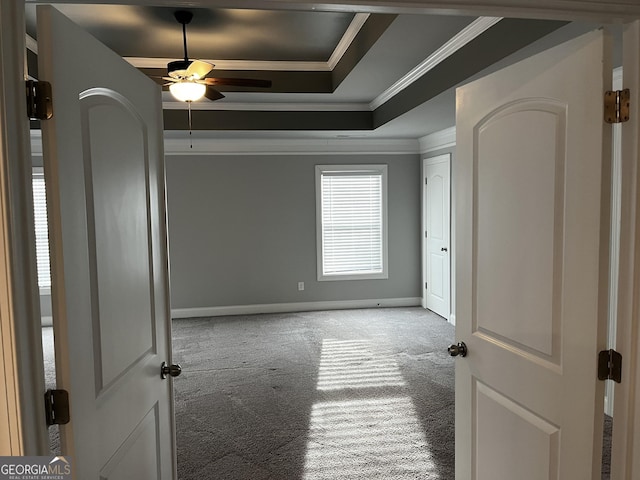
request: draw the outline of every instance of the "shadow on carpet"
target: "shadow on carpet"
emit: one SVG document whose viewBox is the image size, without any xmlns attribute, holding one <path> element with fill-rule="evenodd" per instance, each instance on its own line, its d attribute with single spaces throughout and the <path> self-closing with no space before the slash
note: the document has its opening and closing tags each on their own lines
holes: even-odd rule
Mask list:
<svg viewBox="0 0 640 480">
<path fill-rule="evenodd" d="M 179 479 L 254 480 L 341 480 L 454 479 L 454 363 L 445 350 L 453 340 L 454 328 L 440 317 L 420 308 L 399 308 L 260 315 L 180 320 L 173 321 L 174 360 L 183 366 L 183 374 L 175 380 L 176 414 Z"/>
</svg>

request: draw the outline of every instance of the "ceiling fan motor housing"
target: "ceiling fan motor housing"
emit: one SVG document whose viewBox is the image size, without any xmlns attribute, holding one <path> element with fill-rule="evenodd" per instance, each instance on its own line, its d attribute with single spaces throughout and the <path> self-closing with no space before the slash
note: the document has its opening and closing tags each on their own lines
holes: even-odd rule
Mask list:
<svg viewBox="0 0 640 480">
<path fill-rule="evenodd" d="M 186 71 L 189 66 L 192 62 L 191 60 L 177 60 L 168 63 L 167 68 L 168 75 L 174 78 L 178 78 L 186 76 Z"/>
</svg>

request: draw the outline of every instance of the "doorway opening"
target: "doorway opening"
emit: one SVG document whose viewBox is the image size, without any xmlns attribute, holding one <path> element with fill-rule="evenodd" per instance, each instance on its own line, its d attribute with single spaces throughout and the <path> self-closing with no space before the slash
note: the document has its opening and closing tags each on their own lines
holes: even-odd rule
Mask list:
<svg viewBox="0 0 640 480">
<path fill-rule="evenodd" d="M 42 152 L 42 139 L 39 130 L 31 130 L 32 152 L 36 152 L 32 154 L 32 179 L 34 214 L 38 284 L 40 296 L 40 303 L 43 355 L 45 378 L 45 390 L 56 389 L 56 368 L 52 312 L 51 297 L 51 275 L 49 250 L 46 189 L 44 174 L 42 154 L 38 152 Z M 60 454 L 59 425 L 54 425 L 49 428 L 49 446 L 51 454 Z"/>
</svg>

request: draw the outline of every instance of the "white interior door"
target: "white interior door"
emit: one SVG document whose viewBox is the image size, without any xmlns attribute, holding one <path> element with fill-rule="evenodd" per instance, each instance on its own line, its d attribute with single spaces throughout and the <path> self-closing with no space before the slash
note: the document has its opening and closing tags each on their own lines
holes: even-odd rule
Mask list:
<svg viewBox="0 0 640 480">
<path fill-rule="evenodd" d="M 58 385 L 70 393 L 71 423 L 61 429 L 63 454 L 73 455 L 75 479 L 157 480 L 174 478 L 175 462 L 171 381 L 160 378 L 161 362 L 170 361 L 168 266 L 166 235 L 162 128 L 160 88 L 50 6 L 38 6 L 39 71 L 41 79 L 52 82 L 54 118 L 43 123 L 44 161 L 50 209 L 49 225 L 51 239 L 52 289 Z"/>
<path fill-rule="evenodd" d="M 603 122 L 603 92 L 610 88 L 609 41 L 600 30 L 574 40 L 460 88 L 457 94 L 457 155 L 453 173 L 456 210 L 457 340 L 466 343 L 469 356 L 456 359 L 456 479 L 464 480 L 546 479 L 579 480 L 600 478 L 604 382 L 597 381 L 597 353 L 606 347 L 610 156 L 610 127 Z"/>
<path fill-rule="evenodd" d="M 424 160 L 425 194 L 424 193 L 425 253 L 425 289 L 426 307 L 449 321 L 450 313 L 450 155 L 446 154 Z"/>
</svg>

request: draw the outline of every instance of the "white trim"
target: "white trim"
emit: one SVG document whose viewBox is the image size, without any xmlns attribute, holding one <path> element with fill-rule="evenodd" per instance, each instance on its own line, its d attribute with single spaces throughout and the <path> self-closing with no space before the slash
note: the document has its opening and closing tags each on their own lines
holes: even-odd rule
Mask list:
<svg viewBox="0 0 640 480">
<path fill-rule="evenodd" d="M 313 139 L 291 138 L 238 139 L 234 138 L 196 138 L 193 142 L 193 148 L 190 148 L 188 133 L 181 137 L 175 131 L 165 132 L 164 144 L 165 150 L 165 155 L 319 155 L 411 155 L 419 153 L 418 141 L 414 139 L 384 139 L 364 137 L 360 138 L 317 138 Z M 31 130 L 31 149 L 33 155 L 42 156 L 42 135 L 41 130 Z"/>
<path fill-rule="evenodd" d="M 618 280 L 616 350 L 622 354 L 622 383 L 615 385 L 614 405 L 615 425 L 613 432 L 613 446 L 611 458 L 611 479 L 640 479 L 640 440 L 638 434 L 640 430 L 640 356 L 638 352 L 640 345 L 640 331 L 637 325 L 640 306 L 638 300 L 640 296 L 640 218 L 638 214 L 640 206 L 640 147 L 638 141 L 640 107 L 637 102 L 631 102 L 629 121 L 621 124 L 622 136 L 621 184 L 620 233 Z M 623 50 L 624 86 L 635 89 L 640 85 L 640 20 L 626 26 L 623 30 Z"/>
<path fill-rule="evenodd" d="M 455 126 L 424 136 L 418 139 L 420 153 L 429 153 L 429 152 L 445 148 L 450 148 L 456 146 L 456 127 Z"/>
<path fill-rule="evenodd" d="M 449 317 L 449 323 L 450 323 L 455 326 L 456 324 L 456 318 L 455 314 L 451 313 Z"/>
<path fill-rule="evenodd" d="M 243 70 L 266 71 L 330 71 L 327 62 L 317 61 L 267 61 L 245 60 L 228 60 L 202 59 L 200 60 L 213 64 L 217 70 Z M 122 58 L 136 68 L 151 68 L 162 69 L 166 68 L 168 63 L 176 60 L 175 58 L 127 57 Z"/>
<path fill-rule="evenodd" d="M 622 136 L 621 124 L 613 124 L 612 129 L 612 142 L 613 146 L 611 174 L 611 223 L 610 241 L 609 300 L 608 331 L 607 335 L 608 343 L 607 348 L 616 349 L 617 309 L 619 270 L 620 257 L 619 253 L 621 217 L 620 211 L 621 203 L 620 186 L 621 188 Z M 613 382 L 606 382 L 605 389 L 604 409 L 607 415 L 613 416 L 615 400 L 615 388 Z M 623 79 L 622 67 L 614 68 L 612 88 L 616 90 L 622 89 Z"/>
<path fill-rule="evenodd" d="M 339 103 L 335 102 L 327 103 L 267 102 L 236 102 L 223 99 L 215 102 L 205 101 L 196 101 L 191 104 L 191 110 L 210 110 L 233 111 L 341 111 L 370 111 L 368 103 Z M 188 110 L 185 102 L 177 101 L 172 97 L 162 103 L 163 110 Z M 167 98 L 172 94 L 165 91 Z"/>
<path fill-rule="evenodd" d="M 165 131 L 165 155 L 259 155 L 263 156 L 280 155 L 412 155 L 418 154 L 418 142 L 413 139 L 377 139 L 369 138 L 287 139 L 270 138 L 260 139 L 193 138 L 193 148 L 190 148 L 188 132 L 184 132 L 184 137 L 179 137 L 173 132 L 168 136 Z"/>
<path fill-rule="evenodd" d="M 376 109 L 420 78 L 446 59 L 490 28 L 500 21 L 503 17 L 479 17 L 446 42 L 439 48 L 390 87 L 375 98 L 370 104 L 372 110 Z"/>
<path fill-rule="evenodd" d="M 623 87 L 623 67 L 617 67 L 613 69 L 613 84 L 612 84 L 614 89 L 622 89 Z"/>
<path fill-rule="evenodd" d="M 42 396 L 44 381 L 40 310 L 37 280 L 31 173 L 31 160 L 24 93 L 26 38 L 24 12 L 24 2 L 20 0 L 0 0 L 0 113 L 0 216 L 0 452 L 0 456 L 44 455 L 49 452 L 47 430 L 42 409 Z"/>
<path fill-rule="evenodd" d="M 382 279 L 388 279 L 389 274 L 388 255 L 388 170 L 387 164 L 351 165 L 339 164 L 341 165 L 315 165 L 316 232 L 317 281 L 352 281 Z M 353 174 L 351 175 L 366 174 L 380 175 L 381 181 L 381 217 L 382 226 L 381 237 L 382 257 L 381 261 L 382 271 L 375 273 L 362 273 L 356 274 L 350 273 L 328 274 L 324 273 L 324 258 L 323 254 L 324 244 L 323 227 L 322 220 L 323 216 L 322 211 L 323 207 L 322 198 L 322 175 L 341 174 Z"/>
<path fill-rule="evenodd" d="M 31 155 L 36 155 L 41 156 L 43 155 L 42 136 L 42 130 L 30 130 Z M 38 167 L 41 168 L 43 167 Z"/>
<path fill-rule="evenodd" d="M 432 156 L 427 156 L 423 157 L 423 167 L 434 165 L 441 163 L 450 163 L 451 159 L 451 153 L 445 153 Z"/>
<path fill-rule="evenodd" d="M 311 311 L 371 308 L 409 307 L 420 306 L 420 297 L 410 297 L 408 298 L 399 298 L 377 299 L 330 301 L 262 304 L 227 306 L 172 309 L 171 313 L 172 319 L 203 317 L 212 317 L 232 315 L 243 315 L 273 313 L 283 313 Z"/>
<path fill-rule="evenodd" d="M 41 326 L 44 327 L 49 327 L 53 326 L 53 317 L 51 316 L 42 316 L 41 319 Z"/>
<path fill-rule="evenodd" d="M 37 41 L 32 37 L 28 34 L 26 34 L 26 48 L 36 54 L 38 53 L 38 48 Z"/>
<path fill-rule="evenodd" d="M 352 20 L 352 21 L 347 29 L 327 62 L 328 69 L 332 71 L 342 58 L 370 15 L 367 13 L 357 13 Z"/>
</svg>

